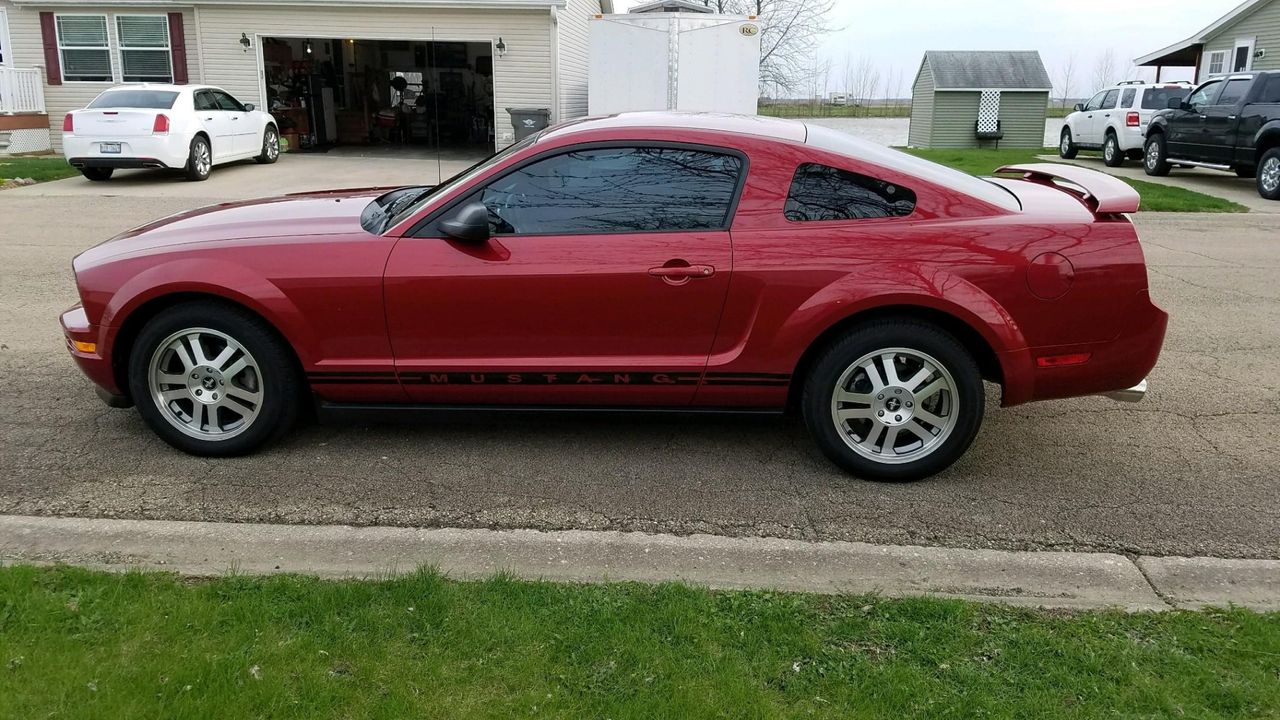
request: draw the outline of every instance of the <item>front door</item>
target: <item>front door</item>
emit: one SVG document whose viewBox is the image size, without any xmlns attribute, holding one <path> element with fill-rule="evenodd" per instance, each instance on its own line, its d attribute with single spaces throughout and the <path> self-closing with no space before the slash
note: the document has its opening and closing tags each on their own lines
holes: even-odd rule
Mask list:
<svg viewBox="0 0 1280 720">
<path fill-rule="evenodd" d="M 1231 72 L 1247 72 L 1251 70 L 1254 51 L 1254 46 L 1256 42 L 1256 37 L 1249 37 L 1245 38 L 1238 38 L 1235 42 L 1232 55 L 1232 67 Z"/>
<path fill-rule="evenodd" d="M 612 146 L 552 151 L 491 181 L 443 213 L 446 217 L 464 204 L 481 201 L 490 212 L 492 239 L 480 243 L 446 238 L 432 223 L 416 237 L 401 238 L 388 262 L 385 285 L 389 330 L 401 379 L 413 400 L 426 403 L 682 406 L 691 401 L 705 366 L 727 291 L 733 258 L 728 227 L 746 163 L 734 153 L 691 147 Z"/>
<path fill-rule="evenodd" d="M 232 138 L 230 153 L 236 155 L 242 155 L 257 149 L 258 144 L 255 138 L 256 133 L 246 109 L 239 101 L 223 91 L 211 91 L 220 109 L 228 121 L 228 125 Z"/>
<path fill-rule="evenodd" d="M 1170 116 L 1168 122 L 1168 152 L 1172 157 L 1203 161 L 1206 138 L 1208 130 L 1205 112 L 1214 102 L 1222 87 L 1222 80 L 1213 80 L 1202 85 L 1187 98 L 1186 105 L 1189 109 L 1176 110 Z"/>
<path fill-rule="evenodd" d="M 236 142 L 235 131 L 228 114 L 219 107 L 215 94 L 210 90 L 196 91 L 194 96 L 195 112 L 210 137 L 211 152 L 215 162 L 219 162 L 226 158 L 234 155 Z"/>
<path fill-rule="evenodd" d="M 1089 146 L 1098 144 L 1102 141 L 1096 132 L 1096 119 L 1100 114 L 1102 105 L 1107 93 L 1103 91 L 1098 93 L 1085 105 L 1076 130 L 1077 136 L 1074 141 L 1079 145 Z"/>
</svg>

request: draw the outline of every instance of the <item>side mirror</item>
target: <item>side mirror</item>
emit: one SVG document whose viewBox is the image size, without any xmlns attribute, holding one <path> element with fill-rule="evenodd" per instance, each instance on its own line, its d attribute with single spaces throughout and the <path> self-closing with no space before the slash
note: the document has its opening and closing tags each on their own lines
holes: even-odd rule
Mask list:
<svg viewBox="0 0 1280 720">
<path fill-rule="evenodd" d="M 471 202 L 464 205 L 453 213 L 451 217 L 440 222 L 439 227 L 449 237 L 469 243 L 479 243 L 489 240 L 491 236 L 488 210 L 484 204 L 479 202 Z"/>
<path fill-rule="evenodd" d="M 1170 98 L 1167 103 L 1168 110 L 1169 109 L 1179 110 L 1184 109 L 1184 103 L 1182 99 L 1178 98 Z"/>
<path fill-rule="evenodd" d="M 1085 107 L 1085 103 L 1077 103 L 1074 107 L 1074 112 L 1080 112 L 1084 111 Z"/>
<path fill-rule="evenodd" d="M 256 106 L 252 103 L 248 103 L 243 106 L 245 107 L 246 111 L 250 112 L 254 111 Z"/>
</svg>

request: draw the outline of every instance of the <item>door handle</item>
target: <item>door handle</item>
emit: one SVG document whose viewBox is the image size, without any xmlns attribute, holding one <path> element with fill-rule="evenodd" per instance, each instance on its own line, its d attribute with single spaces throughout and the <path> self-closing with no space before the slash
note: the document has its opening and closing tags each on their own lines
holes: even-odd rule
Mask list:
<svg viewBox="0 0 1280 720">
<path fill-rule="evenodd" d="M 649 275 L 680 284 L 692 279 L 710 278 L 715 274 L 715 267 L 707 265 L 685 265 L 670 265 L 652 268 L 648 270 Z"/>
</svg>

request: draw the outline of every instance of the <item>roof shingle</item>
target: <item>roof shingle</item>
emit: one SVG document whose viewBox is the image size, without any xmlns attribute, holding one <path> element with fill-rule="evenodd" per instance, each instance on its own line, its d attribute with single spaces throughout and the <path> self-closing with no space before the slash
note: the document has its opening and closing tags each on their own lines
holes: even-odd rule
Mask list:
<svg viewBox="0 0 1280 720">
<path fill-rule="evenodd" d="M 1016 89 L 1031 90 L 1052 89 L 1052 82 L 1037 51 L 927 51 L 924 60 L 930 67 L 936 89 L 982 89 L 1001 90 Z"/>
</svg>

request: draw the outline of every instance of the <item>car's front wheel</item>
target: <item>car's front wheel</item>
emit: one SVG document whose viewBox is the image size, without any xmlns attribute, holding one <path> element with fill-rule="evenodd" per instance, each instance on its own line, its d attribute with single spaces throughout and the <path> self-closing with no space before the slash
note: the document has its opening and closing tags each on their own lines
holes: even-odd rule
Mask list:
<svg viewBox="0 0 1280 720">
<path fill-rule="evenodd" d="M 1258 191 L 1261 197 L 1271 200 L 1280 200 L 1280 147 L 1270 149 L 1264 153 L 1257 168 L 1256 179 Z"/>
<path fill-rule="evenodd" d="M 198 135 L 191 141 L 186 172 L 187 179 L 193 181 L 203 181 L 209 177 L 212 167 L 212 160 L 211 147 L 208 140 Z"/>
<path fill-rule="evenodd" d="M 1156 133 L 1148 138 L 1144 147 L 1144 170 L 1148 176 L 1167 176 L 1171 170 L 1171 166 L 1168 160 L 1165 137 L 1163 133 Z"/>
<path fill-rule="evenodd" d="M 263 143 L 260 154 L 254 158 L 259 164 L 269 164 L 274 163 L 278 160 L 280 152 L 279 135 L 275 127 L 268 125 L 264 132 Z"/>
<path fill-rule="evenodd" d="M 1061 134 L 1059 152 L 1061 158 L 1070 160 L 1078 156 L 1078 149 L 1073 140 L 1072 134 L 1069 128 L 1064 128 Z"/>
<path fill-rule="evenodd" d="M 1117 136 L 1114 133 L 1108 132 L 1103 147 L 1103 156 L 1105 165 L 1109 167 L 1120 167 L 1124 165 L 1126 157 L 1124 152 L 1120 149 Z"/>
<path fill-rule="evenodd" d="M 130 354 L 128 370 L 129 388 L 144 420 L 166 443 L 189 453 L 205 456 L 230 456 L 248 453 L 287 430 L 297 418 L 301 383 L 290 351 L 264 321 L 235 306 L 209 301 L 197 301 L 179 304 L 157 315 L 140 332 Z"/>
<path fill-rule="evenodd" d="M 85 167 L 81 169 L 82 175 L 90 181 L 96 181 L 100 182 L 109 180 L 112 177 L 114 169 L 106 167 Z"/>
<path fill-rule="evenodd" d="M 856 328 L 832 344 L 817 360 L 806 377 L 802 402 L 803 419 L 822 451 L 840 467 L 858 476 L 874 480 L 907 481 L 925 478 L 948 468 L 969 448 L 981 424 L 985 401 L 981 374 L 972 356 L 956 338 L 936 326 L 910 319 L 876 321 Z"/>
</svg>

